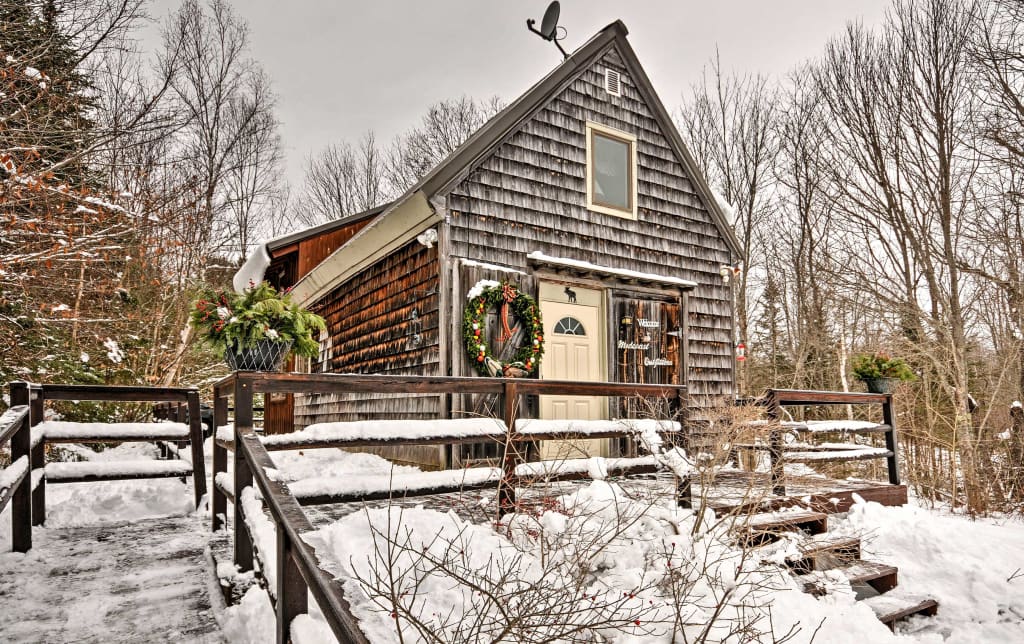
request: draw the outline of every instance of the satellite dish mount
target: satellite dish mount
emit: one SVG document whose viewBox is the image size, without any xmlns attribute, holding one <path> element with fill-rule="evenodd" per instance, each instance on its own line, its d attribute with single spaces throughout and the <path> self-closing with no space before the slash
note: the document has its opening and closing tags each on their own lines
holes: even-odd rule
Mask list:
<svg viewBox="0 0 1024 644">
<path fill-rule="evenodd" d="M 549 4 L 543 17 L 541 27 L 539 30 L 534 27 L 536 21 L 532 19 L 527 19 L 527 26 L 530 31 L 538 35 L 545 40 L 553 42 L 562 54 L 564 58 L 568 58 L 568 54 L 558 42 L 565 37 L 565 29 L 558 26 L 558 22 L 560 14 L 560 3 L 556 0 Z M 562 29 L 561 37 L 558 34 L 558 29 Z"/>
</svg>

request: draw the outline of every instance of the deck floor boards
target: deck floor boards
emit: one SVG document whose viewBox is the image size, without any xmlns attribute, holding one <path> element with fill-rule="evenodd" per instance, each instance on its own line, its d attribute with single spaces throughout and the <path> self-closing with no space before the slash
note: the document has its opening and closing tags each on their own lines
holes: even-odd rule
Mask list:
<svg viewBox="0 0 1024 644">
<path fill-rule="evenodd" d="M 184 642 L 217 643 L 224 642 L 213 612 L 208 590 L 211 573 L 204 552 L 209 536 L 198 517 L 171 517 L 100 526 L 34 530 L 34 547 L 28 554 L 4 553 L 0 555 L 0 642 L 88 643 L 113 642 Z"/>
</svg>

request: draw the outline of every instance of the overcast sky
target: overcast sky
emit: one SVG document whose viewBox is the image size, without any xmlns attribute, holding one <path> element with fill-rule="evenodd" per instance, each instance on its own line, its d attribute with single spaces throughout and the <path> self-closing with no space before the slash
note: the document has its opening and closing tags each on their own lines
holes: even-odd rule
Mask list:
<svg viewBox="0 0 1024 644">
<path fill-rule="evenodd" d="M 562 60 L 558 50 L 526 30 L 526 18 L 542 19 L 547 0 L 234 0 L 235 9 L 249 23 L 252 53 L 269 74 L 279 98 L 279 115 L 288 164 L 287 174 L 296 190 L 301 186 L 303 160 L 330 142 L 355 139 L 372 129 L 383 144 L 416 122 L 431 103 L 463 95 L 482 99 L 496 94 L 506 101 L 513 100 Z M 852 19 L 879 24 L 891 0 L 694 0 L 658 1 L 562 0 L 560 25 L 568 32 L 562 46 L 571 52 L 604 26 L 620 18 L 629 30 L 629 39 L 667 108 L 672 112 L 718 48 L 725 69 L 781 76 L 803 60 L 819 55 L 824 42 Z M 159 19 L 179 5 L 181 0 L 154 0 L 151 13 Z"/>
</svg>

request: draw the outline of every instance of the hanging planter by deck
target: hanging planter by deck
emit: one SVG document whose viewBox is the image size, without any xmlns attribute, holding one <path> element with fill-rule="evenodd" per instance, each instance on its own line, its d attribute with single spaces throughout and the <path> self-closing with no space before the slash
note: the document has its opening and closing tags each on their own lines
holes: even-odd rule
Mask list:
<svg viewBox="0 0 1024 644">
<path fill-rule="evenodd" d="M 225 292 L 203 291 L 193 306 L 189 321 L 200 338 L 213 348 L 217 355 L 223 357 L 232 371 L 279 371 L 290 351 L 302 357 L 316 357 L 321 346 L 313 337 L 314 331 L 323 332 L 327 327 L 321 318 L 294 303 L 287 292 L 279 293 L 266 281 L 239 292 Z"/>
<path fill-rule="evenodd" d="M 900 382 L 898 378 L 880 377 L 882 378 L 864 378 L 863 380 L 869 393 L 873 393 L 886 394 L 891 393 L 896 382 Z"/>
<path fill-rule="evenodd" d="M 865 383 L 869 393 L 887 394 L 892 393 L 897 382 L 914 380 L 915 376 L 905 361 L 899 358 L 894 358 L 882 352 L 872 354 L 861 354 L 854 357 L 853 362 L 853 370 L 855 375 Z"/>
<path fill-rule="evenodd" d="M 233 371 L 280 371 L 293 343 L 292 341 L 286 341 L 258 340 L 253 347 L 239 349 L 235 344 L 225 349 L 224 358 L 229 368 Z"/>
</svg>

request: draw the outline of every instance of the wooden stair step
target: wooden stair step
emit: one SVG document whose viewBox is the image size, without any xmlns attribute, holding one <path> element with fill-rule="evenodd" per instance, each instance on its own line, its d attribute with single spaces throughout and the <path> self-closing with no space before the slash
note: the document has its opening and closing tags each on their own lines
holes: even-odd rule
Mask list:
<svg viewBox="0 0 1024 644">
<path fill-rule="evenodd" d="M 734 529 L 739 541 L 749 546 L 762 545 L 776 539 L 780 533 L 801 531 L 810 534 L 821 534 L 827 531 L 828 514 L 807 510 L 760 513 L 750 516 L 746 521 L 737 525 Z"/>
<path fill-rule="evenodd" d="M 45 480 L 50 483 L 65 483 L 141 479 L 152 478 L 174 478 L 190 476 L 193 471 L 192 465 L 185 461 L 176 460 L 172 461 L 141 460 L 137 461 L 94 461 L 50 463 L 45 466 Z"/>
<path fill-rule="evenodd" d="M 797 579 L 803 586 L 803 591 L 818 596 L 826 594 L 824 573 L 833 571 L 841 573 L 849 582 L 851 586 L 867 585 L 875 592 L 882 594 L 896 587 L 898 582 L 898 568 L 884 563 L 860 560 L 856 560 L 824 571 L 820 570 L 804 574 L 798 575 Z"/>
<path fill-rule="evenodd" d="M 786 565 L 797 574 L 807 573 L 816 570 L 821 570 L 839 567 L 851 561 L 858 560 L 861 555 L 861 538 L 838 536 L 824 533 L 810 536 L 797 545 L 800 553 L 787 558 Z"/>
<path fill-rule="evenodd" d="M 751 516 L 745 525 L 748 529 L 762 531 L 781 530 L 785 531 L 802 530 L 814 534 L 824 533 L 827 529 L 828 514 L 809 510 L 799 510 L 797 511 L 786 511 L 762 513 Z"/>
<path fill-rule="evenodd" d="M 892 630 L 898 620 L 915 615 L 932 616 L 936 615 L 939 607 L 938 602 L 934 599 L 922 596 L 886 594 L 864 599 L 863 603 L 867 605 L 873 610 L 880 621 L 885 624 Z"/>
</svg>

